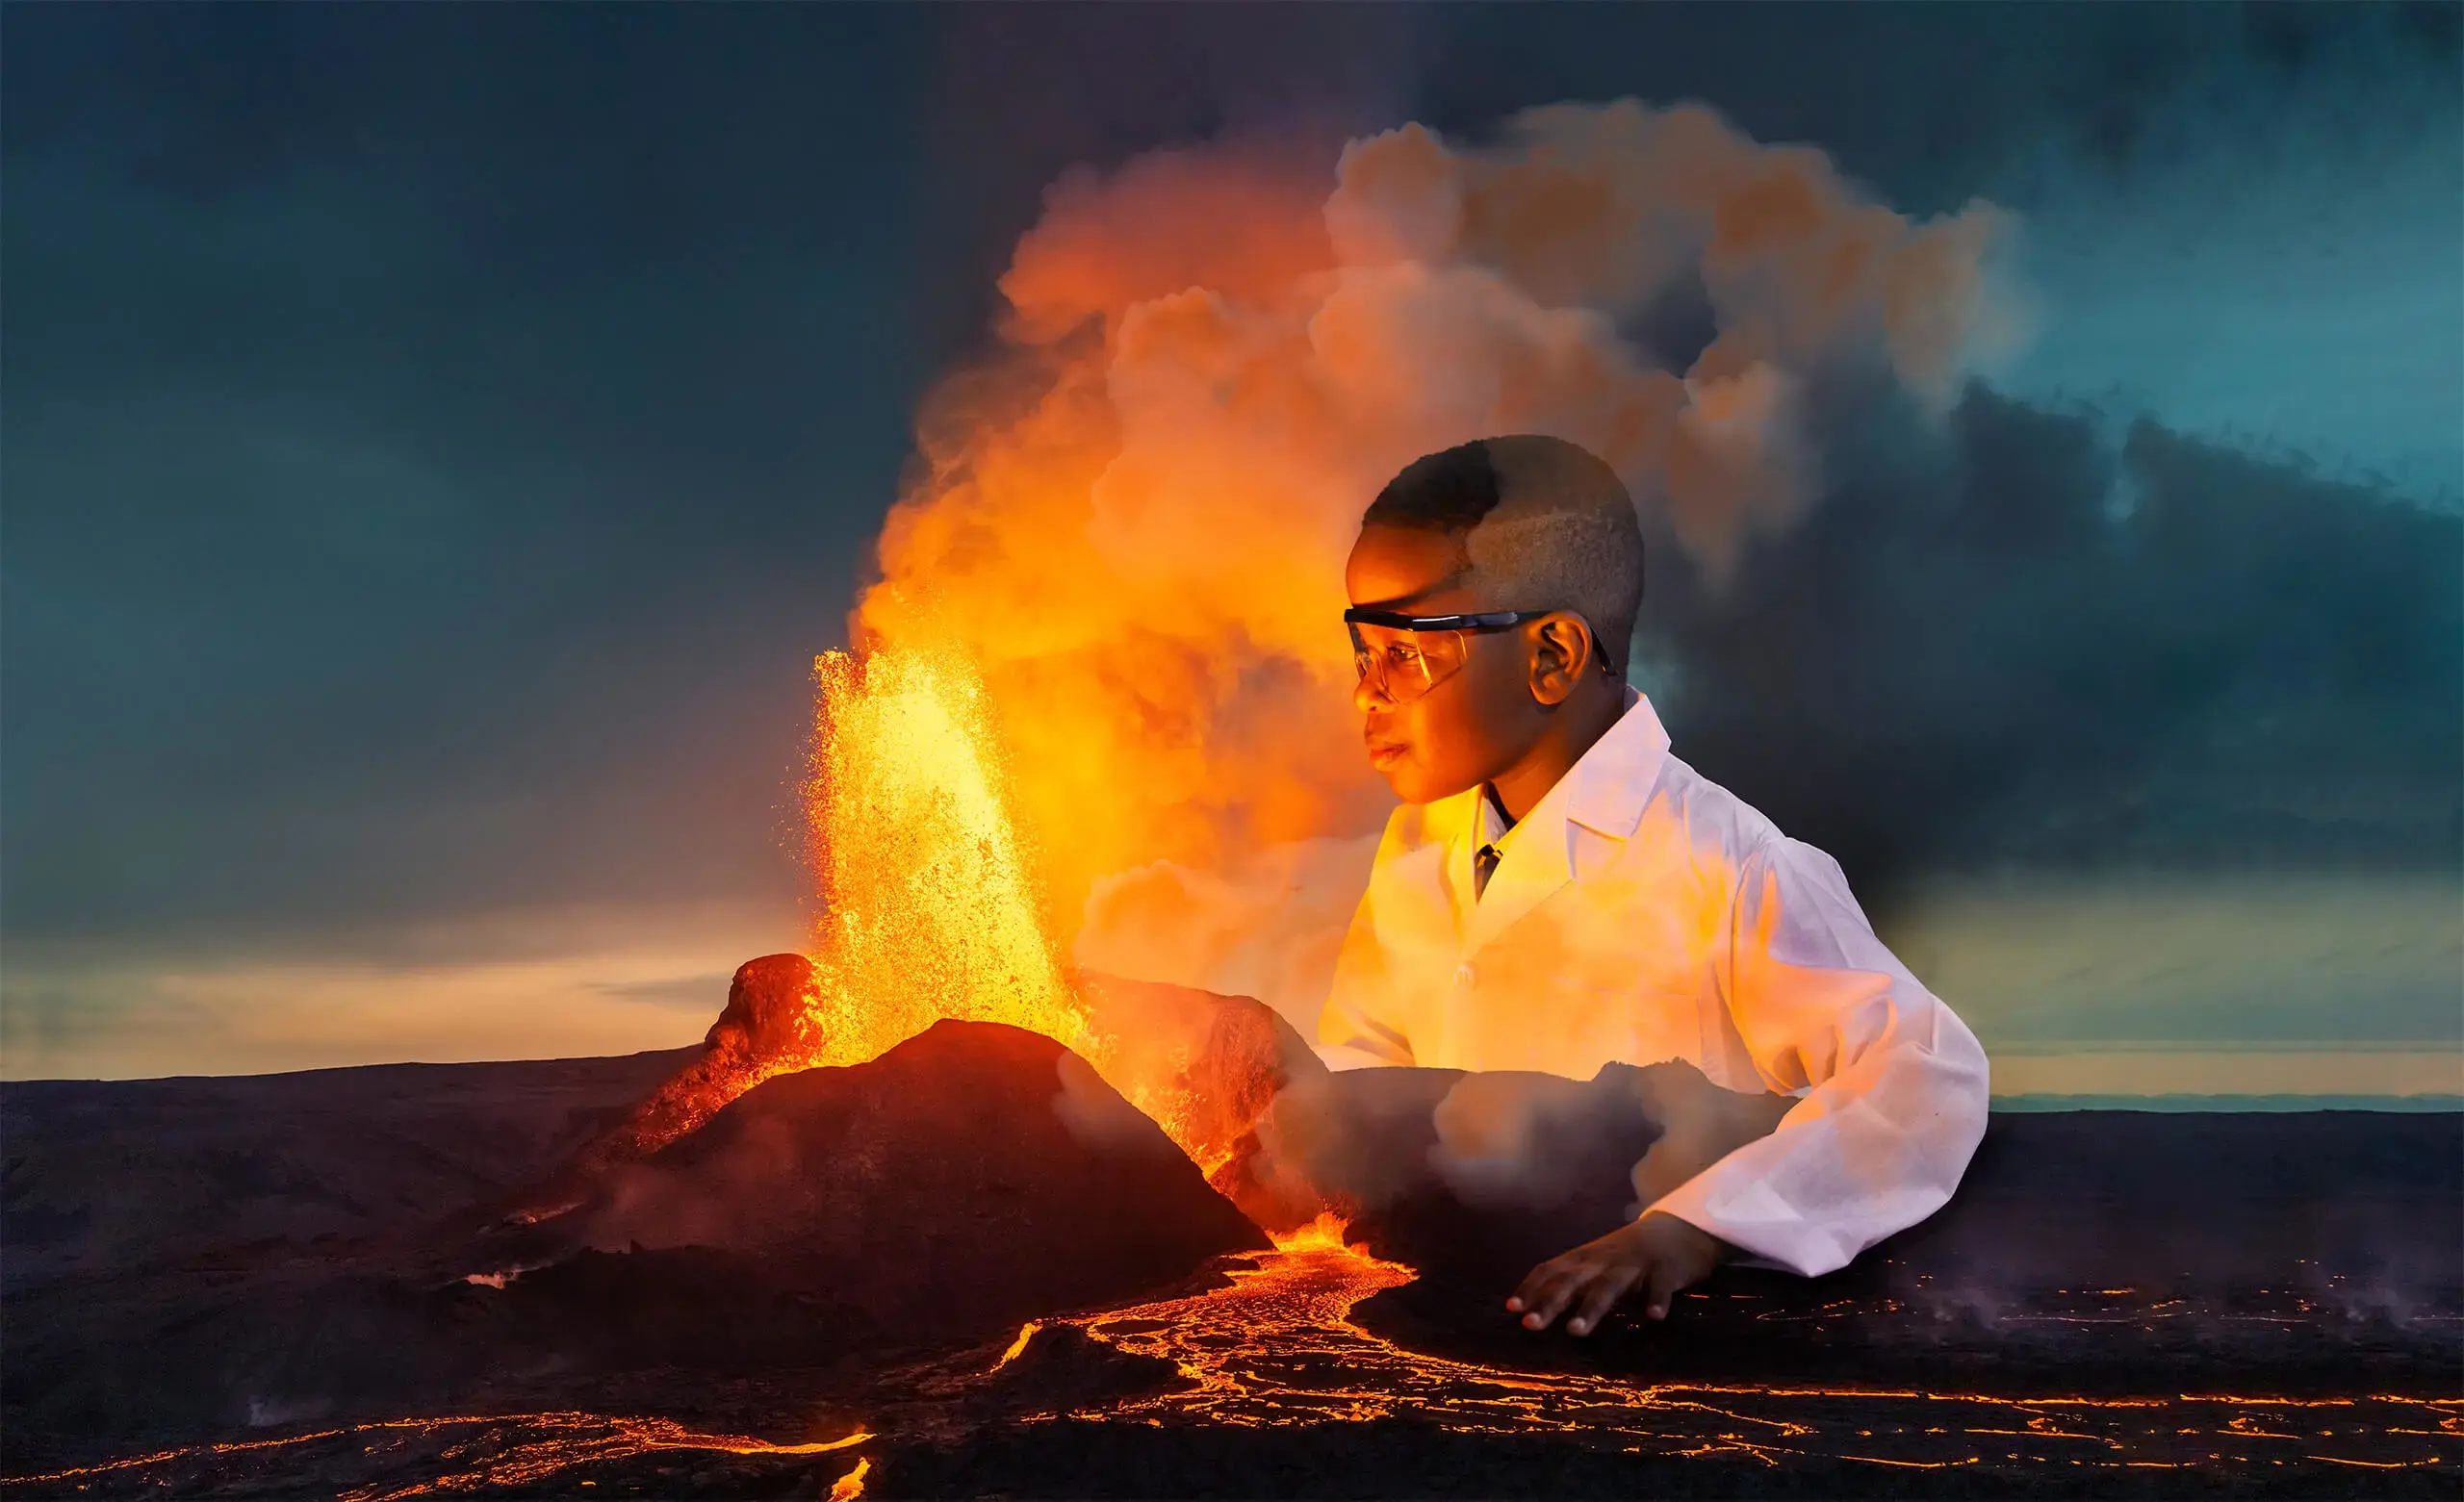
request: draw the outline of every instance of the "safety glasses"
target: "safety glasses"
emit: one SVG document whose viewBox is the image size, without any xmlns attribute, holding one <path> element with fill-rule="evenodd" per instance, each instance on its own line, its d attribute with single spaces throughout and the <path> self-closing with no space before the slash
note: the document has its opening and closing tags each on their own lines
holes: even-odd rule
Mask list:
<svg viewBox="0 0 2464 1502">
<path fill-rule="evenodd" d="M 1402 703 L 1418 699 L 1463 668 L 1467 654 L 1466 634 L 1501 630 L 1541 618 L 1550 612 L 1517 611 L 1424 616 L 1353 607 L 1344 613 L 1354 649 L 1355 668 L 1361 682 L 1372 683 L 1388 702 Z"/>
</svg>

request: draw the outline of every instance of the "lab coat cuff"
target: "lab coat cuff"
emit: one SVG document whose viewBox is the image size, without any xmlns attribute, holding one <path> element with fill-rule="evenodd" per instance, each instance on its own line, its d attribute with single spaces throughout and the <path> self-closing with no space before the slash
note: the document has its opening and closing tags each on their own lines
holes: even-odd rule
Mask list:
<svg viewBox="0 0 2464 1502">
<path fill-rule="evenodd" d="M 1738 1250 L 1731 1264 L 1784 1271 L 1807 1277 L 1818 1276 L 1844 1264 L 1846 1260 L 1827 1255 L 1830 1240 L 1764 1184 L 1726 1184 L 1717 1168 L 1704 1172 L 1645 1209 L 1645 1212 L 1670 1213 Z"/>
</svg>

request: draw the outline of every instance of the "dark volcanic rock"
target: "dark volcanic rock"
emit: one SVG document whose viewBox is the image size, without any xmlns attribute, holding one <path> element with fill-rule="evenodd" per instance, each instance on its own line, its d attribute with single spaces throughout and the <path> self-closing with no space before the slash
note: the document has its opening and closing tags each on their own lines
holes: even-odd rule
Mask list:
<svg viewBox="0 0 2464 1502">
<path fill-rule="evenodd" d="M 1181 1140 L 1209 1164 L 1232 1154 L 1277 1095 L 1296 1082 L 1324 1079 L 1329 1072 L 1307 1043 L 1282 1015 L 1255 999 L 1079 970 L 1072 978 L 1091 1008 L 1091 1027 L 1111 1048 L 1113 1077 L 1159 1082 L 1183 1117 Z"/>
<path fill-rule="evenodd" d="M 10 1456 L 118 1442 L 463 1405 L 480 1391 L 523 1391 L 537 1407 L 575 1402 L 619 1373 L 663 1368 L 738 1375 L 889 1360 L 923 1343 L 1009 1334 L 1027 1318 L 1126 1299 L 1185 1279 L 1214 1255 L 1269 1244 L 1162 1133 L 1056 1042 L 1011 1027 L 945 1022 L 868 1063 L 778 1077 L 747 1092 L 698 1133 L 607 1177 L 581 1209 L 549 1221 L 473 1234 L 462 1216 L 386 1238 L 244 1244 L 174 1260 L 144 1274 L 62 1281 L 8 1302 L 9 1362 L 0 1375 Z"/>
<path fill-rule="evenodd" d="M 945 1021 L 865 1064 L 779 1076 L 748 1091 L 700 1129 L 639 1164 L 618 1170 L 571 1220 L 590 1244 L 603 1248 L 704 1246 L 758 1258 L 773 1276 L 844 1300 L 904 1329 L 971 1330 L 1128 1295 L 1183 1277 L 1208 1257 L 1270 1244 L 1162 1133 L 1065 1048 L 1037 1033 L 996 1024 Z"/>
<path fill-rule="evenodd" d="M 1078 971 L 1071 978 L 1089 1006 L 1091 1031 L 1105 1041 L 1112 1077 L 1152 1082 L 1181 1118 L 1181 1136 L 1209 1163 L 1224 1156 L 1280 1090 L 1296 1078 L 1326 1073 L 1314 1052 L 1282 1016 L 1254 999 Z M 557 1213 L 588 1195 L 602 1176 L 624 1164 L 638 1161 L 697 1129 L 781 1058 L 812 1057 L 815 969 L 808 957 L 787 952 L 749 960 L 734 973 L 723 1011 L 706 1034 L 703 1050 L 609 1130 L 582 1146 L 556 1172 L 531 1186 L 514 1212 L 524 1219 Z"/>
<path fill-rule="evenodd" d="M 2266 1471 L 2201 1475 L 2170 1465 L 2147 1469 L 2065 1464 L 1996 1471 L 1982 1465 L 1877 1464 L 1784 1449 L 1759 1457 L 1726 1446 L 1681 1454 L 1576 1443 L 1554 1435 L 1463 1432 L 1433 1418 L 1402 1417 L 1306 1425 L 1151 1426 L 1072 1417 L 1040 1425 L 987 1427 L 958 1441 L 890 1447 L 866 1476 L 863 1496 L 881 1501 L 958 1497 L 1103 1499 L 1203 1498 L 1597 1499 L 1805 1499 L 1809 1502 L 2082 1498 L 2096 1502 L 2176 1502 L 2183 1498 L 2417 1498 L 2451 1502 L 2457 1487 L 2453 1467 L 2367 1469 L 2319 1461 L 2295 1446 Z"/>
<path fill-rule="evenodd" d="M 757 957 L 739 966 L 732 978 L 726 1005 L 704 1040 L 706 1049 L 738 1055 L 748 1059 L 766 1056 L 802 1041 L 817 975 L 809 958 L 800 954 L 784 953 Z"/>
<path fill-rule="evenodd" d="M 1174 1362 L 1157 1357 L 1135 1355 L 1094 1338 L 1073 1325 L 1040 1326 L 1025 1348 L 997 1366 L 987 1379 L 964 1392 L 962 1399 L 970 1416 L 1001 1422 L 1035 1413 L 1062 1414 L 1149 1397 L 1186 1384 Z"/>
<path fill-rule="evenodd" d="M 808 957 L 785 952 L 747 961 L 734 972 L 723 1011 L 706 1035 L 701 1052 L 641 1100 L 612 1127 L 579 1147 L 555 1174 L 529 1187 L 522 1211 L 528 1215 L 559 1210 L 588 1192 L 590 1185 L 610 1168 L 640 1159 L 696 1129 L 741 1091 L 761 1061 L 806 1045 L 816 972 Z"/>
<path fill-rule="evenodd" d="M 1414 1415 L 1363 1424 L 1174 1423 L 1157 1399 L 1189 1384 L 1178 1362 L 1053 1317 L 1219 1286 L 1209 1254 L 1263 1244 L 1144 1120 L 1049 1040 L 995 1026 L 945 1024 L 865 1065 L 774 1079 L 667 1149 L 591 1180 L 572 1212 L 519 1226 L 449 1210 L 466 1197 L 489 1204 L 626 1114 L 625 1102 L 675 1073 L 678 1056 L 149 1084 L 5 1087 L 9 1145 L 0 1470 L 14 1476 L 184 1441 L 306 1434 L 300 1450 L 253 1447 L 103 1473 L 94 1489 L 338 1492 L 380 1472 L 400 1489 L 471 1475 L 468 1445 L 554 1442 L 572 1411 L 673 1416 L 723 1433 L 826 1438 L 870 1428 L 868 1494 L 1656 1494 L 1678 1491 L 2113 1493 L 2119 1485 L 2336 1495 L 2351 1465 L 2411 1464 L 2370 1485 L 2453 1490 L 2452 1438 L 2409 1416 L 2342 1461 L 2351 1412 L 2322 1408 L 2295 1446 L 2260 1398 L 2464 1391 L 2464 1116 L 2361 1113 L 1998 1115 L 1953 1206 L 1826 1279 L 1728 1267 L 1660 1324 L 1616 1317 L 1585 1340 L 1522 1331 L 1500 1302 L 1527 1266 L 1622 1217 L 1644 1128 L 1603 1082 L 1556 1083 L 1536 1116 L 1466 1109 L 1459 1077 L 1405 1070 L 1333 1086 L 1350 1155 L 1314 1165 L 1363 1205 L 1355 1228 L 1423 1274 L 1356 1304 L 1324 1342 L 1265 1352 L 1293 1413 L 1316 1416 L 1352 1382 L 1407 1416 L 1457 1400 L 1512 1406 L 1524 1385 L 1448 1363 L 1608 1375 L 1623 1387 L 1709 1383 L 1763 1391 L 1749 1438 L 1783 1434 L 1782 1460 L 1626 1455 L 1659 1420 L 1639 1413 L 1598 1447 L 1540 1410 L 1519 1435 L 1464 1434 Z M 2260 1405 L 2240 1416 L 2155 1413 L 2136 1443 L 2229 1452 L 2225 1471 L 2081 1469 L 2064 1447 L 2091 1443 L 2035 1408 L 1959 1429 L 1994 1393 L 2050 1404 L 2059 1393 Z M 636 1440 L 591 1472 L 595 1493 L 819 1494 L 854 1455 L 682 1454 Z M 1143 997 L 1198 1078 L 1245 1082 L 1277 1071 L 1300 1097 L 1323 1083 L 1235 998 Z M 527 1413 L 470 1429 L 348 1431 L 351 1419 Z M 1975 1441 L 1986 1464 L 1936 1472 L 1902 1468 L 2023 1423 L 2034 1438 Z M 1825 1387 L 1900 1391 L 1886 1431 Z M 1045 1326 L 996 1371 L 994 1362 L 1027 1318 Z M 2004 1447 L 2059 1455 L 1991 1470 Z M 1237 1303 L 1219 1342 L 1268 1306 Z M 567 1491 L 583 1470 L 526 1484 Z"/>
<path fill-rule="evenodd" d="M 1600 1234 L 1601 1197 L 1542 1211 L 1474 1217 L 1427 1193 L 1400 1201 L 1373 1230 L 1386 1246 L 1410 1251 L 1424 1277 L 1367 1301 L 1355 1314 L 1369 1328 L 1421 1349 L 1527 1366 L 1572 1365 L 1710 1382 L 1803 1381 L 2044 1391 L 2226 1390 L 2348 1395 L 2358 1390 L 2455 1391 L 2464 1378 L 2464 1115 L 2341 1111 L 2261 1113 L 1997 1112 L 1955 1199 L 1941 1211 L 1822 1279 L 1732 1265 L 1681 1299 L 1665 1324 L 1616 1314 L 1589 1339 L 1529 1335 L 1502 1311 L 1502 1301 L 1537 1258 Z"/>
<path fill-rule="evenodd" d="M 578 1144 L 603 1132 L 691 1053 L 682 1049 L 607 1058 L 446 1065 L 383 1065 L 247 1078 L 187 1078 L 134 1082 L 13 1082 L 0 1086 L 0 1134 L 7 1142 L 6 1174 L 0 1174 L 0 1276 L 12 1292 L 52 1279 L 118 1276 L 252 1242 L 274 1248 L 376 1235 L 429 1220 L 534 1181 Z"/>
</svg>

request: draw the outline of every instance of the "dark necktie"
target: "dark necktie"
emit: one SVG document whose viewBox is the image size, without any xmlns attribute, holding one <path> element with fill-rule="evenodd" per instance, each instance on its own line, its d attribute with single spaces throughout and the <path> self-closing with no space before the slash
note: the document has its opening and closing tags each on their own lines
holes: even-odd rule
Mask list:
<svg viewBox="0 0 2464 1502">
<path fill-rule="evenodd" d="M 1483 844 L 1475 853 L 1474 863 L 1476 902 L 1484 894 L 1485 886 L 1502 859 L 1502 854 L 1494 844 Z"/>
</svg>

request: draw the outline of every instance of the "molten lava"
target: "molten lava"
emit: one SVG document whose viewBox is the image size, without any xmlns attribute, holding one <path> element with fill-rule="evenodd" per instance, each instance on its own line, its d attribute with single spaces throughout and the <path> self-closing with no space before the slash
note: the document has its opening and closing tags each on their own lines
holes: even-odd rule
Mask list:
<svg viewBox="0 0 2464 1502">
<path fill-rule="evenodd" d="M 974 664 L 959 651 L 884 650 L 860 659 L 836 651 L 818 659 L 819 705 L 806 803 L 823 914 L 809 964 L 789 955 L 754 962 L 738 974 L 748 1011 L 737 1019 L 735 994 L 703 1058 L 676 1077 L 585 1158 L 595 1163 L 640 1157 L 695 1129 L 738 1096 L 774 1075 L 869 1061 L 943 1019 L 1001 1023 L 1040 1033 L 1075 1051 L 1210 1174 L 1226 1161 L 1248 1122 L 1241 1109 L 1270 1093 L 1273 1027 L 1249 1027 L 1246 1046 L 1261 1056 L 1219 1079 L 1209 1109 L 1192 1075 L 1194 1049 L 1244 1034 L 1238 1026 L 1177 1041 L 1167 1027 L 1125 1040 L 1101 1029 L 1095 1006 L 1066 976 L 1044 911 L 1033 861 L 1012 816 L 1002 753 Z"/>
<path fill-rule="evenodd" d="M 251 1477 L 255 1490 L 268 1473 L 295 1481 L 313 1454 L 342 1467 L 337 1473 L 371 1472 L 374 1479 L 330 1490 L 346 1502 L 399 1502 L 407 1497 L 559 1484 L 574 1472 L 665 1453 L 790 1459 L 848 1450 L 877 1438 L 862 1430 L 824 1441 L 778 1442 L 750 1436 L 698 1431 L 667 1417 L 564 1412 L 410 1417 L 308 1431 L 264 1439 L 182 1446 L 44 1473 L 0 1477 L 0 1486 L 42 1489 L 42 1494 L 80 1490 L 126 1472 L 148 1490 L 175 1489 L 227 1473 Z M 859 1495 L 870 1462 L 860 1457 L 831 1495 L 844 1499 Z"/>
<path fill-rule="evenodd" d="M 963 657 L 905 650 L 856 658 L 834 651 L 817 661 L 821 697 L 808 813 L 825 915 L 801 1055 L 783 1056 L 769 1072 L 865 1061 L 943 1018 L 1007 1023 L 1041 1033 L 1089 1053 L 1088 1006 L 1065 982 L 1013 821 L 981 682 Z"/>
<path fill-rule="evenodd" d="M 1013 817 L 1005 755 L 974 661 L 957 649 L 899 649 L 818 658 L 819 700 L 806 803 L 822 913 L 813 955 L 769 955 L 741 966 L 702 1055 L 581 1152 L 523 1219 L 562 1212 L 607 1167 L 643 1158 L 700 1127 L 743 1093 L 776 1075 L 870 1061 L 943 1020 L 1011 1025 L 1070 1048 L 1211 1177 L 1226 1163 L 1296 1058 L 1316 1067 L 1300 1036 L 1258 1001 L 1065 971 L 1043 898 L 1039 862 Z"/>
<path fill-rule="evenodd" d="M 1003 1023 L 1042 1033 L 1076 1051 L 1209 1173 L 1230 1155 L 1230 1142 L 1206 1140 L 1188 1086 L 1171 1064 L 1096 1031 L 1091 1005 L 1066 980 L 1040 895 L 1034 866 L 1013 818 L 1003 758 L 980 677 L 962 653 L 903 649 L 819 658 L 820 704 L 807 807 L 824 907 L 813 987 L 797 1048 L 774 1059 L 761 1072 L 861 1062 L 945 1018 Z"/>
<path fill-rule="evenodd" d="M 1327 1214 L 1228 1269 L 1229 1286 L 1060 1321 L 1030 1321 L 978 1381 L 988 1381 L 1026 1353 L 1043 1330 L 1064 1322 L 1120 1352 L 1172 1362 L 1181 1381 L 1168 1390 L 1041 1417 L 1249 1427 L 1404 1419 L 1462 1433 L 1545 1435 L 1630 1453 L 1749 1458 L 1772 1466 L 1810 1458 L 1921 1470 L 1971 1466 L 2026 1474 L 2071 1469 L 2166 1468 L 2230 1474 L 2298 1461 L 2369 1469 L 2452 1468 L 2464 1428 L 2457 1399 L 2391 1393 L 2327 1399 L 2208 1394 L 2120 1397 L 1656 1381 L 1586 1370 L 1532 1370 L 1456 1360 L 1413 1350 L 1365 1329 L 1352 1314 L 1361 1300 L 1415 1280 L 1415 1270 L 1347 1242 L 1345 1224 Z M 1848 1319 L 1881 1312 L 1841 1300 L 1829 1311 Z"/>
</svg>

